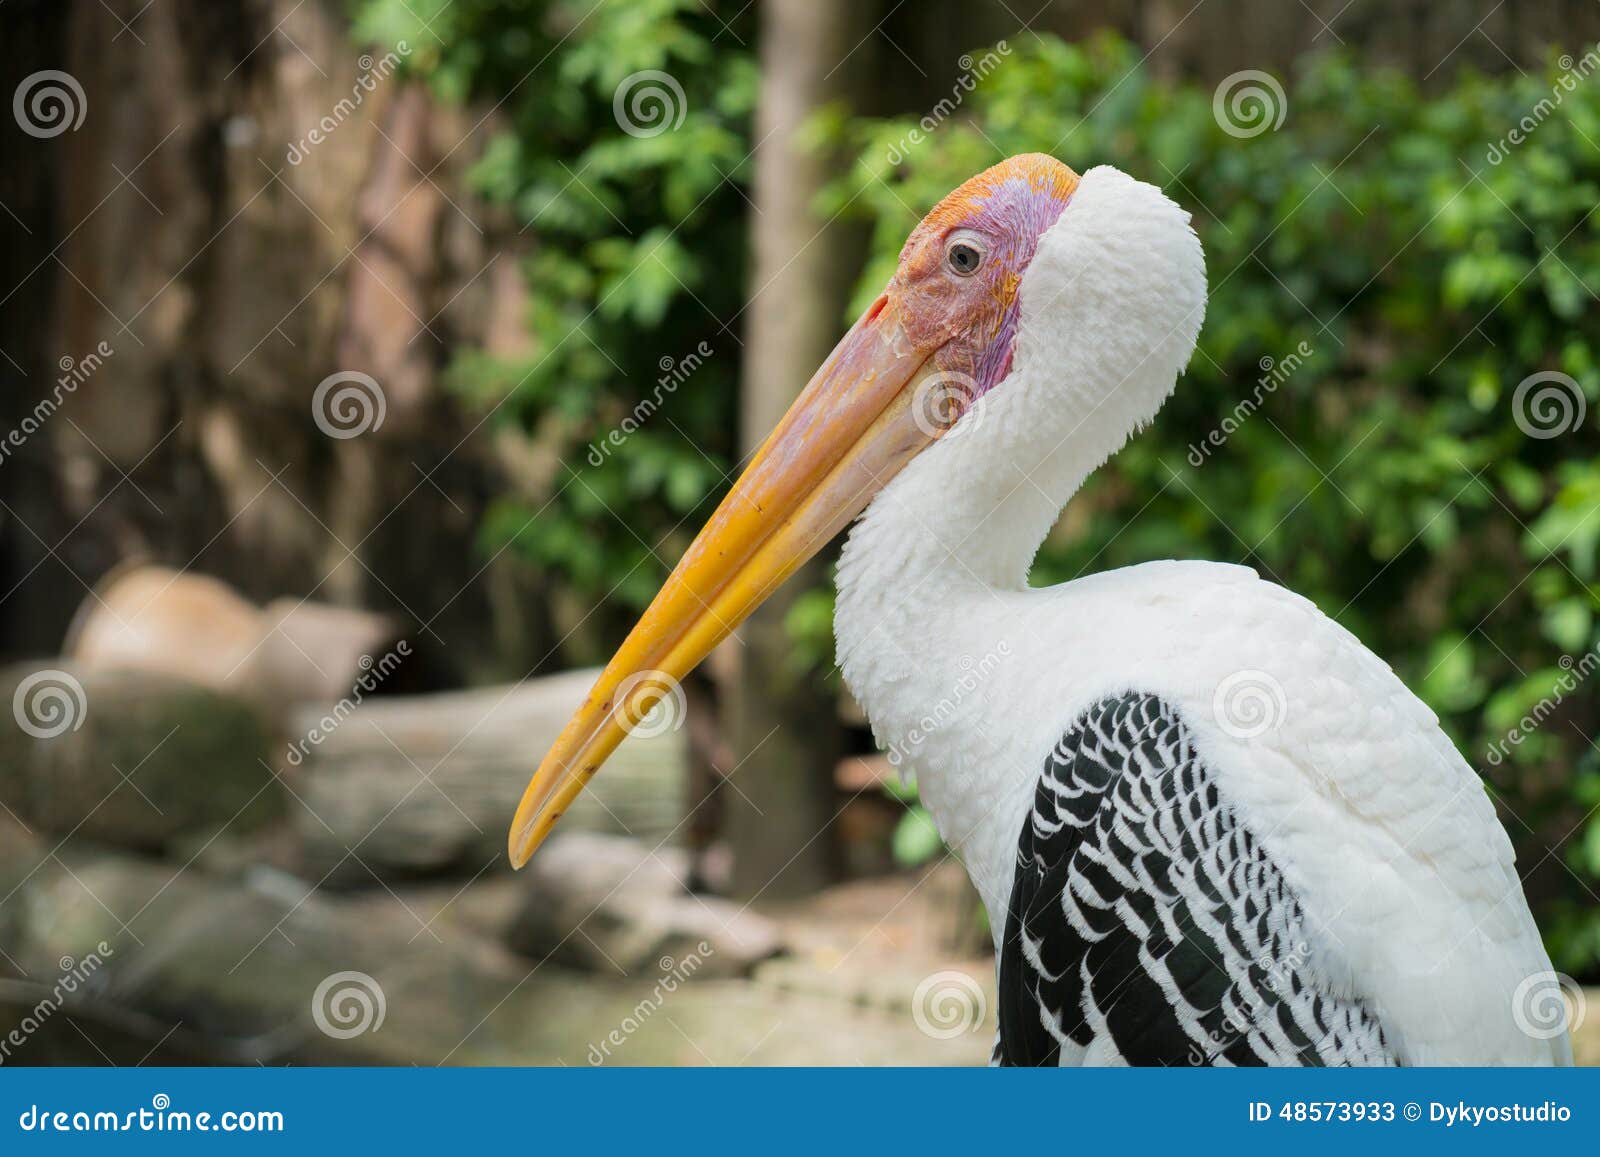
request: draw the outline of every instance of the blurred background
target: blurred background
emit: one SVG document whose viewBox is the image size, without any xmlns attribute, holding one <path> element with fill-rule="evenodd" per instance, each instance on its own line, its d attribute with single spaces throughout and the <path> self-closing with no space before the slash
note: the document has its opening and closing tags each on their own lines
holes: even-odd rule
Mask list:
<svg viewBox="0 0 1600 1157">
<path fill-rule="evenodd" d="M 1433 708 L 1495 795 L 1555 964 L 1579 988 L 1600 982 L 1600 726 L 1596 551 L 1600 538 L 1600 5 L 1591 0 L 931 0 L 11 0 L 0 9 L 11 103 L 0 170 L 0 693 L 0 1032 L 2 1063 L 981 1064 L 993 1038 L 987 917 L 915 799 L 889 770 L 832 665 L 830 554 L 795 580 L 631 739 L 525 875 L 509 874 L 504 833 L 530 769 L 752 449 L 891 269 L 907 231 L 948 188 L 1011 152 L 1048 151 L 1081 171 L 1108 162 L 1154 183 L 1194 213 L 1213 292 L 1198 352 L 1172 403 L 1069 507 L 1034 569 L 1037 584 L 1161 557 L 1239 561 L 1306 594 L 1383 656 Z M 1594 1023 L 1579 1031 L 1579 1056 L 1600 1059 Z"/>
</svg>

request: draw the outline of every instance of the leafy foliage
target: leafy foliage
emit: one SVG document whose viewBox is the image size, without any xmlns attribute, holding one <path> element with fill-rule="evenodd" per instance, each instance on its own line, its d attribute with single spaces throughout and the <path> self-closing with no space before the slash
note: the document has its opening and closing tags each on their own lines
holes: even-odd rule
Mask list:
<svg viewBox="0 0 1600 1157">
<path fill-rule="evenodd" d="M 409 42 L 408 66 L 446 100 L 475 102 L 490 113 L 490 139 L 472 176 L 483 196 L 509 207 L 533 241 L 526 269 L 532 349 L 523 359 L 491 358 L 469 350 L 453 365 L 451 377 L 463 403 L 532 438 L 541 461 L 555 463 L 551 483 L 501 496 L 481 530 L 488 551 L 508 545 L 570 586 L 585 607 L 598 605 L 613 627 L 642 609 L 684 547 L 736 459 L 737 330 L 729 324 L 743 310 L 749 121 L 756 88 L 754 65 L 742 42 L 754 17 L 728 25 L 696 0 L 359 0 L 355 34 L 373 43 Z M 637 117 L 629 99 L 651 91 L 659 95 Z"/>
<path fill-rule="evenodd" d="M 830 204 L 873 220 L 876 238 L 855 307 L 881 288 L 909 227 L 952 186 L 1006 154 L 1047 150 L 1081 170 L 1107 162 L 1156 183 L 1192 212 L 1206 248 L 1211 297 L 1200 348 L 1162 417 L 1093 478 L 1048 543 L 1034 570 L 1039 585 L 1164 556 L 1239 561 L 1307 595 L 1389 660 L 1440 715 L 1462 748 L 1494 785 L 1560 967 L 1591 969 L 1600 958 L 1600 756 L 1596 692 L 1564 668 L 1596 646 L 1596 547 L 1600 540 L 1599 329 L 1600 75 L 1574 81 L 1554 63 L 1546 76 L 1464 77 L 1447 93 L 1425 96 L 1403 77 L 1360 69 L 1338 55 L 1311 61 L 1287 83 L 1287 113 L 1280 129 L 1241 139 L 1218 126 L 1211 88 L 1153 81 L 1126 43 L 1106 38 L 1075 47 L 1046 38 L 1013 53 L 923 145 L 904 148 L 912 120 L 855 121 L 841 127 L 858 160 L 830 193 Z M 1529 437 L 1517 423 L 1516 386 L 1535 371 L 1560 371 L 1579 385 L 1590 416 L 1552 438 Z M 1563 674 L 1576 686 L 1496 765 L 1486 754 L 1535 704 L 1559 693 Z M 1547 98 L 1542 120 L 1496 164 L 1489 150 Z"/>
</svg>

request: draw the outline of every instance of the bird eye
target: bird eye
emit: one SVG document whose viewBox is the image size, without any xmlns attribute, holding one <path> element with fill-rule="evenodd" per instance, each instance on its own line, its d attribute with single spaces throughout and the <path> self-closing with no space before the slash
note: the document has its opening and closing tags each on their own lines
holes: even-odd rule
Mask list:
<svg viewBox="0 0 1600 1157">
<path fill-rule="evenodd" d="M 947 259 L 951 269 L 959 275 L 966 276 L 976 272 L 982 261 L 982 253 L 976 246 L 964 241 L 959 241 L 951 246 L 947 254 Z"/>
</svg>

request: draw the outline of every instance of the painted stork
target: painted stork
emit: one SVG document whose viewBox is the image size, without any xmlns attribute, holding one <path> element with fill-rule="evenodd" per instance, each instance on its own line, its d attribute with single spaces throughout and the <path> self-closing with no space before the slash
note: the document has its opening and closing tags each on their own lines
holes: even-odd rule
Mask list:
<svg viewBox="0 0 1600 1157">
<path fill-rule="evenodd" d="M 1565 1028 L 1539 1032 L 1515 1004 L 1555 978 L 1523 896 L 1511 846 L 1475 773 L 1392 669 L 1308 601 L 1237 565 L 1162 560 L 1034 590 L 1026 582 L 1033 555 L 1084 478 L 1156 414 L 1193 351 L 1207 298 L 1203 253 L 1188 216 L 1156 188 L 1105 166 L 1080 175 L 1047 155 L 1018 155 L 954 190 L 911 233 L 890 282 L 827 359 L 698 536 L 532 778 L 510 833 L 511 860 L 522 865 L 634 723 L 788 576 L 859 515 L 839 562 L 836 631 L 840 667 L 884 746 L 914 767 L 925 803 L 996 919 L 1000 1064 L 1570 1064 Z"/>
</svg>

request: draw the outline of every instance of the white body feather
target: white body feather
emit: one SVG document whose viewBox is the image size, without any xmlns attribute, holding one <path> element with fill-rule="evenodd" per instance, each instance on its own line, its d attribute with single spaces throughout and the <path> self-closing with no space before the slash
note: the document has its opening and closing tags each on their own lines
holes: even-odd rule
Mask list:
<svg viewBox="0 0 1600 1157">
<path fill-rule="evenodd" d="M 1155 414 L 1192 350 L 1204 308 L 1204 262 L 1186 216 L 1156 189 L 1104 167 L 1087 173 L 1060 220 L 1044 237 L 1022 285 L 1022 316 L 1014 372 L 881 492 L 850 536 L 840 567 L 836 629 L 841 667 L 883 746 L 912 769 L 943 836 L 960 853 L 1000 932 L 1015 869 L 1017 843 L 1044 760 L 1076 714 L 1104 695 L 1135 689 L 1159 695 L 1180 710 L 1227 799 L 1282 870 L 1305 908 L 1311 970 L 1335 992 L 1360 998 L 1379 1019 L 1398 1060 L 1411 1064 L 1570 1064 L 1566 1035 L 1544 1040 L 1519 1028 L 1512 1003 L 1526 977 L 1551 969 L 1524 900 L 1510 845 L 1479 780 L 1423 705 L 1382 661 L 1306 600 L 1235 565 L 1161 561 L 1030 591 L 1025 576 L 1037 547 L 1084 478 Z M 1099 1040 L 1077 1061 L 1117 1059 Z"/>
</svg>

